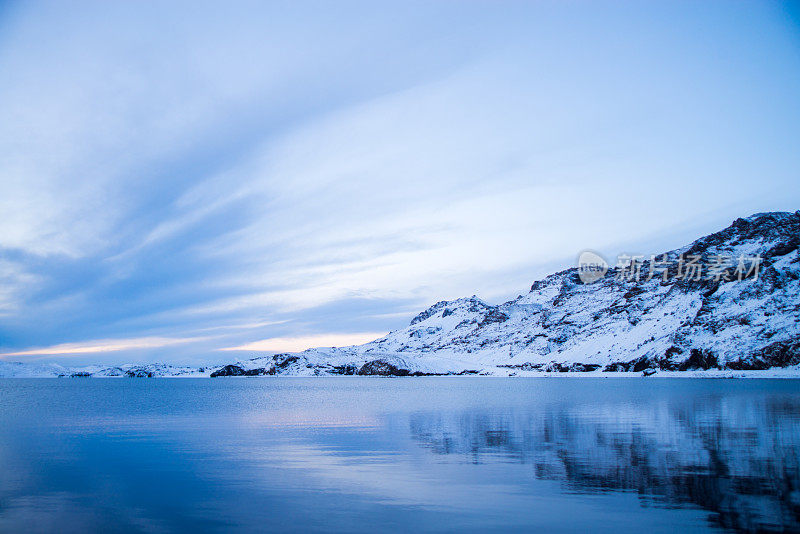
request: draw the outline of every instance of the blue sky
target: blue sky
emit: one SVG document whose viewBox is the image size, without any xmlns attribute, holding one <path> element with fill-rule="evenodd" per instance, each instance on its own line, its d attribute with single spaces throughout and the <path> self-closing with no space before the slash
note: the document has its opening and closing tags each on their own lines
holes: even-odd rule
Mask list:
<svg viewBox="0 0 800 534">
<path fill-rule="evenodd" d="M 649 253 L 674 248 L 752 212 L 800 209 L 800 10 L 796 4 L 773 2 L 237 2 L 8 2 L 0 4 L 0 354 L 13 361 L 50 360 L 66 363 L 162 361 L 185 363 L 231 359 L 262 351 L 362 342 L 403 325 L 421 309 L 436 301 L 475 294 L 494 303 L 523 293 L 533 280 L 571 265 L 582 249 Z"/>
</svg>

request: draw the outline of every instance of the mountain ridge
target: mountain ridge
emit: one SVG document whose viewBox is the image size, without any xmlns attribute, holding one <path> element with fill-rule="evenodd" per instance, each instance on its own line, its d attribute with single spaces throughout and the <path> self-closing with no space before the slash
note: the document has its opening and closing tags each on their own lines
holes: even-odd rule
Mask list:
<svg viewBox="0 0 800 534">
<path fill-rule="evenodd" d="M 729 226 L 664 254 L 611 265 L 603 277 L 592 283 L 584 283 L 576 266 L 534 281 L 528 293 L 494 306 L 474 296 L 438 302 L 417 314 L 408 325 L 364 345 L 336 348 L 314 348 L 299 353 L 262 356 L 208 369 L 177 368 L 160 364 L 94 369 L 86 372 L 91 376 L 144 376 L 319 375 L 342 374 L 387 375 L 470 374 L 502 375 L 547 372 L 644 372 L 722 369 L 737 371 L 750 371 L 781 367 L 797 367 L 800 363 L 800 212 L 761 212 L 735 221 Z"/>
</svg>

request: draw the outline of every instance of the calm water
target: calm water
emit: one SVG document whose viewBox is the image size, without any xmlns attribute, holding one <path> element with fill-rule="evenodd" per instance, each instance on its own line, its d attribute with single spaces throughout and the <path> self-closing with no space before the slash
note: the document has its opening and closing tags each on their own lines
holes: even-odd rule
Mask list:
<svg viewBox="0 0 800 534">
<path fill-rule="evenodd" d="M 355 377 L 299 379 L 273 377 L 242 379 L 0 379 L 0 531 L 94 531 L 267 530 L 309 531 L 442 530 L 501 531 L 515 530 L 649 532 L 728 530 L 800 530 L 800 382 L 776 380 L 434 378 L 388 379 Z"/>
</svg>

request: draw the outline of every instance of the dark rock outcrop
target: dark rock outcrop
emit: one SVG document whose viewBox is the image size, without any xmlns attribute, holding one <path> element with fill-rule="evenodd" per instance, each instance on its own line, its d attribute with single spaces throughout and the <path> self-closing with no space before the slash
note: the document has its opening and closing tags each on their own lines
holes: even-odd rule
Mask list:
<svg viewBox="0 0 800 534">
<path fill-rule="evenodd" d="M 568 372 L 591 372 L 600 369 L 601 365 L 597 364 L 589 364 L 574 362 L 575 363 L 565 362 L 561 363 L 557 362 L 550 362 L 546 364 L 524 364 L 516 368 L 527 370 L 541 370 L 547 372 L 557 372 L 561 373 Z M 512 366 L 503 366 L 513 368 Z"/>
<path fill-rule="evenodd" d="M 708 349 L 696 349 L 692 348 L 690 352 L 690 356 L 678 366 L 678 371 L 695 370 L 706 370 L 719 367 L 719 363 L 716 355 Z"/>
<path fill-rule="evenodd" d="M 630 370 L 634 372 L 639 372 L 654 367 L 655 363 L 646 357 L 642 357 L 633 362 L 632 361 L 632 366 Z"/>
<path fill-rule="evenodd" d="M 342 375 L 354 375 L 358 374 L 359 369 L 356 365 L 352 365 L 346 364 L 348 365 L 336 366 L 332 367 L 329 371 L 331 374 Z"/>
<path fill-rule="evenodd" d="M 229 364 L 211 373 L 210 377 L 235 376 L 245 376 L 245 370 L 241 367 L 233 364 Z"/>
<path fill-rule="evenodd" d="M 245 369 L 240 366 L 231 364 L 232 365 L 227 365 L 211 373 L 210 377 L 235 376 L 251 376 L 274 375 L 276 371 L 274 367 L 266 368 L 261 368 Z"/>
<path fill-rule="evenodd" d="M 246 370 L 245 369 L 244 376 L 255 376 L 270 375 L 274 375 L 276 371 L 274 367 L 271 368 L 257 368 Z"/>
<path fill-rule="evenodd" d="M 130 378 L 152 378 L 153 374 L 150 370 L 143 368 L 131 368 L 126 371 L 124 376 Z"/>
<path fill-rule="evenodd" d="M 357 372 L 358 375 L 373 376 L 408 376 L 411 374 L 408 369 L 400 368 L 386 360 L 382 359 L 378 359 L 365 363 Z"/>
<path fill-rule="evenodd" d="M 299 358 L 298 356 L 286 353 L 278 354 L 273 356 L 273 360 L 274 364 L 277 369 L 284 369 L 288 367 L 294 363 L 298 362 Z"/>
<path fill-rule="evenodd" d="M 486 313 L 483 319 L 478 325 L 482 327 L 494 323 L 502 323 L 508 320 L 509 317 L 505 314 L 496 309 L 493 309 Z"/>
<path fill-rule="evenodd" d="M 783 341 L 770 344 L 748 358 L 742 358 L 727 363 L 726 367 L 730 369 L 739 370 L 762 370 L 774 367 L 784 367 L 800 364 L 800 341 Z"/>
</svg>

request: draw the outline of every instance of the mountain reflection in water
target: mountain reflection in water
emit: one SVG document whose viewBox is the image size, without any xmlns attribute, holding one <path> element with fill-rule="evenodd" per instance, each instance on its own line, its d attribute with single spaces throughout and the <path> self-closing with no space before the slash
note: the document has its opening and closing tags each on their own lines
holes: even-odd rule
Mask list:
<svg viewBox="0 0 800 534">
<path fill-rule="evenodd" d="M 447 416 L 437 413 L 417 412 L 410 417 L 410 431 L 415 441 L 435 454 L 460 456 L 473 463 L 507 461 L 522 464 L 532 477 L 563 482 L 569 492 L 636 491 L 644 506 L 678 507 L 691 503 L 714 513 L 711 519 L 721 527 L 744 531 L 773 530 L 800 531 L 800 399 L 713 396 L 687 400 L 679 398 L 652 404 L 611 403 L 586 405 L 546 404 L 537 412 L 482 413 L 468 412 Z"/>
<path fill-rule="evenodd" d="M 311 531 L 608 532 L 785 531 L 800 531 L 800 380 L 741 380 L 441 377 L 398 379 L 359 377 L 315 378 L 258 378 L 222 379 L 7 379 L 0 382 L 0 532 L 60 532 Z"/>
</svg>

